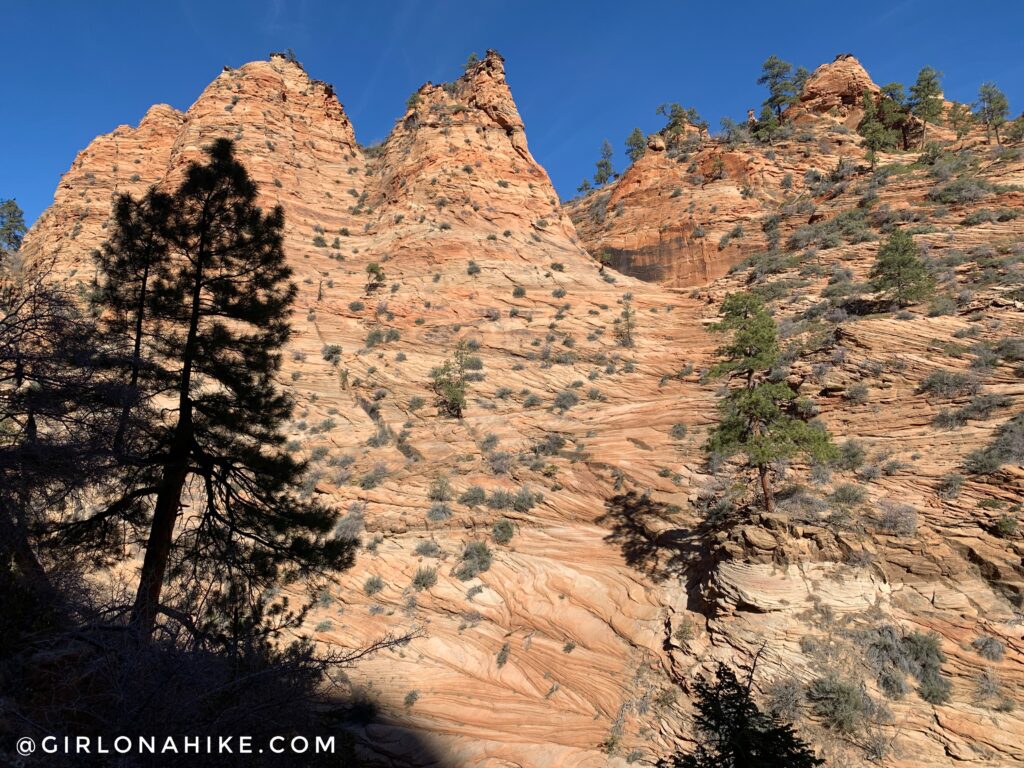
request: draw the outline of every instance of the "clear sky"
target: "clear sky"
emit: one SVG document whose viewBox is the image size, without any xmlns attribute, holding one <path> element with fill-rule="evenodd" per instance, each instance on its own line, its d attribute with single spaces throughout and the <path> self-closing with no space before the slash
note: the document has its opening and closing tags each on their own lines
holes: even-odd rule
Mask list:
<svg viewBox="0 0 1024 768">
<path fill-rule="evenodd" d="M 762 61 L 771 53 L 811 69 L 845 52 L 856 54 L 877 82 L 912 82 L 921 66 L 931 65 L 943 72 L 947 97 L 972 102 L 982 81 L 993 80 L 1007 93 L 1014 116 L 1024 108 L 1024 3 L 1017 0 L 953 2 L 943 0 L 726 2 L 647 0 L 637 2 L 500 0 L 362 0 L 253 0 L 244 3 L 213 0 L 0 0 L 5 75 L 0 111 L 0 198 L 15 197 L 32 222 L 50 202 L 60 176 L 91 138 L 126 123 L 135 125 L 152 103 L 164 102 L 185 110 L 225 65 L 236 66 L 291 47 L 313 77 L 332 82 L 364 145 L 385 138 L 409 94 L 425 81 L 442 82 L 458 76 L 469 52 L 495 48 L 505 56 L 508 78 L 526 126 L 531 151 L 550 173 L 562 198 L 572 196 L 583 175 L 590 175 L 604 137 L 616 147 L 616 168 L 624 167 L 623 140 L 635 125 L 650 133 L 661 126 L 656 105 L 670 100 L 697 107 L 715 129 L 721 116 L 742 117 L 765 98 L 756 81 Z"/>
</svg>

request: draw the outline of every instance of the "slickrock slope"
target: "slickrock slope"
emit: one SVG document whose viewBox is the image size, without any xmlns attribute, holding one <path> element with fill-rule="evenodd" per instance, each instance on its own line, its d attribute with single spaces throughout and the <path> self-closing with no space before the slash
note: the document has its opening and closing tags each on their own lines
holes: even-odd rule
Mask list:
<svg viewBox="0 0 1024 768">
<path fill-rule="evenodd" d="M 457 766 L 589 766 L 650 764 L 692 737 L 689 703 L 672 682 L 712 668 L 715 661 L 746 662 L 766 642 L 756 681 L 761 695 L 789 678 L 806 683 L 830 670 L 879 690 L 864 656 L 867 632 L 884 624 L 939 633 L 953 695 L 946 705 L 927 705 L 912 689 L 865 730 L 836 735 L 802 703 L 793 717 L 835 766 L 867 765 L 871 753 L 888 766 L 1008 766 L 1024 760 L 1024 718 L 1004 705 L 1024 694 L 1021 539 L 1000 537 L 997 521 L 1022 501 L 1024 474 L 1017 467 L 965 478 L 958 495 L 939 494 L 939 481 L 992 439 L 996 427 L 1024 409 L 1024 387 L 1009 353 L 972 369 L 982 392 L 1003 396 L 988 413 L 940 430 L 932 420 L 951 400 L 918 390 L 922 379 L 937 368 L 967 371 L 978 350 L 1024 334 L 1020 265 L 1024 218 L 960 224 L 969 213 L 1022 206 L 1022 157 L 979 150 L 974 171 L 989 187 L 971 204 L 931 204 L 935 170 L 886 157 L 890 171 L 873 177 L 863 168 L 813 191 L 803 179 L 806 168 L 832 169 L 841 156 L 860 158 L 859 141 L 830 118 L 809 141 L 786 139 L 774 147 L 701 148 L 685 159 L 652 149 L 605 194 L 610 228 L 585 221 L 595 196 L 562 211 L 546 174 L 534 161 L 498 55 L 491 53 L 456 82 L 421 88 L 383 146 L 363 151 L 330 88 L 281 56 L 222 73 L 184 115 L 156 107 L 139 126 L 99 138 L 81 154 L 25 244 L 32 260 L 56 252 L 62 272 L 82 281 L 92 276 L 91 249 L 102 243 L 111 194 L 171 180 L 206 141 L 233 136 L 266 201 L 286 208 L 286 247 L 301 293 L 283 379 L 299 400 L 291 449 L 313 459 L 308 491 L 338 505 L 365 542 L 356 565 L 323 594 L 307 630 L 322 641 L 357 647 L 388 631 L 421 627 L 425 635 L 348 671 L 351 689 L 382 706 L 385 717 L 363 729 L 369 754 L 416 765 L 402 743 L 404 728 L 427 733 Z M 726 291 L 754 288 L 775 304 L 785 337 L 801 343 L 784 374 L 802 392 L 814 395 L 837 440 L 859 440 L 863 463 L 807 481 L 807 467 L 791 466 L 786 477 L 804 489 L 780 494 L 780 511 L 725 528 L 708 522 L 745 492 L 726 465 L 712 475 L 700 447 L 714 418 L 717 383 L 701 383 L 719 341 L 705 331 Z M 856 286 L 870 269 L 881 227 L 916 221 L 956 305 L 947 315 L 865 313 Z M 463 420 L 439 416 L 429 389 L 430 370 L 452 356 L 459 341 L 468 343 L 472 383 Z M 494 560 L 488 569 L 464 581 L 456 575 L 464 545 L 488 540 Z M 613 264 L 678 286 L 711 283 L 691 294 L 600 268 L 576 237 L 593 251 L 608 250 Z M 726 275 L 729 265 L 776 238 L 786 253 Z M 999 661 L 984 660 L 971 645 L 982 634 L 1006 644 Z M 515 524 L 510 543 L 495 544 L 490 530 L 503 517 Z M 826 222 L 851 209 L 862 217 L 836 235 Z M 688 178 L 712 172 L 720 154 L 726 177 L 696 186 Z M 381 288 L 368 289 L 366 267 L 375 262 L 387 273 Z M 625 307 L 634 313 L 633 346 L 621 344 Z M 436 584 L 417 590 L 413 578 L 423 568 L 436 568 Z M 836 502 L 842 484 L 863 485 L 862 498 Z M 739 224 L 743 249 L 717 241 Z M 916 508 L 885 515 L 889 500 Z M 486 502 L 463 495 L 475 485 L 485 490 Z"/>
</svg>

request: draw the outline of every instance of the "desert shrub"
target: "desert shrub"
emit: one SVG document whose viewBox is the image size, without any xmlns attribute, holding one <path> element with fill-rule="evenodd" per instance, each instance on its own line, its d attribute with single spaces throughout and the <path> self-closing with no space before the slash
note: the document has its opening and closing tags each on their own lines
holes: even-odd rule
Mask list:
<svg viewBox="0 0 1024 768">
<path fill-rule="evenodd" d="M 846 399 L 855 404 L 862 404 L 868 401 L 869 387 L 863 383 L 858 383 L 849 387 L 846 391 Z"/>
<path fill-rule="evenodd" d="M 866 458 L 866 452 L 862 444 L 858 441 L 851 439 L 841 444 L 838 449 L 838 456 L 835 463 L 838 468 L 844 470 L 854 470 L 860 467 L 864 462 Z"/>
<path fill-rule="evenodd" d="M 879 505 L 878 524 L 879 528 L 886 532 L 902 536 L 911 536 L 916 532 L 917 524 L 917 510 L 910 505 L 884 500 Z"/>
<path fill-rule="evenodd" d="M 811 684 L 807 694 L 813 713 L 822 719 L 828 728 L 847 734 L 856 733 L 865 724 L 872 710 L 872 705 L 868 696 L 861 686 L 855 682 L 834 677 L 825 677 L 814 680 Z"/>
<path fill-rule="evenodd" d="M 998 536 L 1002 538 L 1010 538 L 1017 535 L 1019 526 L 1016 518 L 1009 515 L 1004 515 L 997 519 L 993 527 L 993 532 Z"/>
<path fill-rule="evenodd" d="M 671 428 L 669 434 L 672 439 L 677 441 L 684 439 L 687 433 L 687 428 L 685 424 L 681 423 L 675 423 Z"/>
<path fill-rule="evenodd" d="M 384 589 L 385 583 L 379 575 L 370 575 L 364 583 L 364 591 L 367 596 L 372 596 L 378 593 Z"/>
<path fill-rule="evenodd" d="M 514 465 L 515 457 L 512 453 L 505 451 L 494 451 L 486 455 L 485 459 L 489 467 L 493 473 L 503 475 L 508 474 Z"/>
<path fill-rule="evenodd" d="M 462 581 L 467 581 L 490 568 L 492 558 L 490 549 L 484 541 L 473 541 L 466 545 L 461 556 L 459 565 L 456 567 L 454 575 Z"/>
<path fill-rule="evenodd" d="M 1024 461 L 1024 414 L 1020 414 L 1001 425 L 997 430 L 994 442 L 989 447 L 970 453 L 965 461 L 965 470 L 971 474 L 988 474 L 998 471 L 1002 465 L 1008 462 L 1020 463 Z"/>
<path fill-rule="evenodd" d="M 513 538 L 515 529 L 512 521 L 507 518 L 503 518 L 496 522 L 492 528 L 492 537 L 495 543 L 504 545 L 509 543 Z"/>
<path fill-rule="evenodd" d="M 541 493 L 532 491 L 529 487 L 524 485 L 516 493 L 512 500 L 512 507 L 515 511 L 522 512 L 529 511 L 533 506 L 541 501 L 543 497 Z"/>
<path fill-rule="evenodd" d="M 437 522 L 445 520 L 452 516 L 452 511 L 449 505 L 441 501 L 435 501 L 430 506 L 427 513 L 427 518 L 431 521 Z"/>
<path fill-rule="evenodd" d="M 978 201 L 993 192 L 992 184 L 981 178 L 970 176 L 960 176 L 931 189 L 927 196 L 932 201 L 948 204 L 955 204 Z"/>
<path fill-rule="evenodd" d="M 555 409 L 563 412 L 578 404 L 579 400 L 578 396 L 575 393 L 568 390 L 564 390 L 557 394 L 554 401 L 553 406 Z"/>
<path fill-rule="evenodd" d="M 343 349 L 338 345 L 324 345 L 321 351 L 322 356 L 324 360 L 334 364 L 338 363 Z"/>
<path fill-rule="evenodd" d="M 437 582 L 437 572 L 436 568 L 430 567 L 419 567 L 413 577 L 412 584 L 413 588 L 417 591 L 430 590 Z"/>
<path fill-rule="evenodd" d="M 510 646 L 508 642 L 504 643 L 496 656 L 496 663 L 498 668 L 502 668 L 508 661 L 510 654 Z"/>
<path fill-rule="evenodd" d="M 999 661 L 1003 658 L 1005 651 L 1005 646 L 1003 642 L 994 637 L 987 635 L 981 635 L 972 642 L 972 647 L 979 655 L 988 660 L 993 661 Z"/>
<path fill-rule="evenodd" d="M 942 499 L 953 499 L 959 497 L 964 481 L 964 476 L 958 473 L 951 473 L 941 478 L 936 487 L 936 491 Z"/>
<path fill-rule="evenodd" d="M 458 498 L 458 502 L 469 507 L 474 507 L 484 503 L 486 497 L 486 493 L 482 487 L 473 485 L 466 489 Z"/>
<path fill-rule="evenodd" d="M 773 681 L 766 690 L 766 709 L 772 716 L 787 722 L 797 721 L 801 717 L 804 700 L 804 690 L 799 681 L 794 678 L 784 678 Z"/>
<path fill-rule="evenodd" d="M 841 506 L 852 506 L 862 503 L 866 497 L 866 491 L 860 486 L 853 484 L 846 483 L 838 486 L 834 489 L 830 497 L 833 502 Z"/>
<path fill-rule="evenodd" d="M 515 495 L 509 491 L 502 489 L 494 489 L 487 498 L 486 503 L 489 508 L 499 510 L 513 509 L 515 501 Z"/>
<path fill-rule="evenodd" d="M 433 540 L 420 542 L 415 549 L 416 554 L 425 557 L 437 558 L 441 552 L 440 546 Z"/>
<path fill-rule="evenodd" d="M 436 477 L 431 483 L 428 490 L 428 499 L 432 501 L 449 501 L 452 497 L 452 490 L 447 476 L 442 474 Z"/>
<path fill-rule="evenodd" d="M 386 465 L 382 463 L 378 463 L 360 479 L 360 487 L 366 490 L 372 489 L 378 487 L 388 475 L 389 471 Z"/>
<path fill-rule="evenodd" d="M 921 383 L 919 387 L 919 392 L 932 394 L 946 398 L 950 398 L 967 395 L 974 395 L 978 390 L 979 384 L 976 378 L 969 374 L 945 370 L 939 370 L 928 375 Z"/>
</svg>

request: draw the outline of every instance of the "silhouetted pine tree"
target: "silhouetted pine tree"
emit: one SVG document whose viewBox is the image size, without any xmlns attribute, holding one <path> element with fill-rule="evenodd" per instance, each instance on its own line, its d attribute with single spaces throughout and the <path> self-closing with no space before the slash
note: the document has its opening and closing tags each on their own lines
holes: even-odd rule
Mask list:
<svg viewBox="0 0 1024 768">
<path fill-rule="evenodd" d="M 126 375 L 124 406 L 130 411 L 160 394 L 163 417 L 148 424 L 144 440 L 124 439 L 131 421 L 123 409 L 118 422 L 130 480 L 109 506 L 91 518 L 96 523 L 116 516 L 144 529 L 144 560 L 131 618 L 144 638 L 152 633 L 166 579 L 173 574 L 192 584 L 199 580 L 227 593 L 249 596 L 299 571 L 347 567 L 353 559 L 354 541 L 331 536 L 337 515 L 323 506 L 300 499 L 295 490 L 305 465 L 284 452 L 281 428 L 292 412 L 292 400 L 274 385 L 283 346 L 290 334 L 288 314 L 296 292 L 282 249 L 283 213 L 279 206 L 266 215 L 255 203 L 257 188 L 234 155 L 232 142 L 221 139 L 206 150 L 206 163 L 192 163 L 174 196 L 152 193 L 138 203 L 122 197 L 116 210 L 116 232 L 98 261 L 103 273 L 96 299 L 111 317 L 107 326 L 115 348 L 129 351 L 121 357 Z M 145 521 L 138 520 L 139 509 L 146 509 Z"/>
<path fill-rule="evenodd" d="M 781 722 L 762 712 L 751 697 L 749 685 L 740 685 L 733 670 L 720 662 L 717 671 L 717 679 L 712 682 L 698 675 L 694 686 L 697 697 L 695 723 L 699 747 L 692 753 L 675 755 L 658 763 L 663 768 L 811 768 L 825 764 L 805 742 L 798 737 L 790 724 Z"/>
</svg>

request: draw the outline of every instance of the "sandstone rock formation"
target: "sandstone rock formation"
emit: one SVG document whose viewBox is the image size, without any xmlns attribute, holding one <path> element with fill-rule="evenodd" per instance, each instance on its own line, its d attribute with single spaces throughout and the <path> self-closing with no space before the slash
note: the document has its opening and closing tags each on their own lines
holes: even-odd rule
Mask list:
<svg viewBox="0 0 1024 768">
<path fill-rule="evenodd" d="M 936 205 L 927 196 L 937 183 L 927 169 L 901 167 L 880 178 L 854 166 L 821 186 L 804 176 L 862 156 L 857 137 L 828 117 L 774 146 L 666 146 L 654 136 L 647 153 L 614 184 L 562 209 L 545 171 L 533 160 L 499 55 L 491 52 L 454 83 L 422 86 L 382 147 L 361 148 L 332 89 L 283 56 L 222 72 L 185 114 L 155 106 L 138 126 L 100 137 L 79 155 L 24 244 L 30 262 L 56 255 L 62 276 L 85 284 L 94 272 L 90 252 L 105 240 L 112 194 L 169 182 L 215 136 L 233 137 L 267 204 L 281 203 L 286 211 L 286 248 L 301 293 L 282 379 L 299 401 L 289 448 L 313 460 L 308 490 L 341 509 L 365 542 L 356 564 L 323 594 L 307 630 L 322 642 L 357 647 L 392 629 L 422 628 L 425 636 L 352 669 L 349 686 L 382 707 L 386 716 L 363 731 L 366 753 L 412 765 L 401 734 L 421 730 L 458 766 L 588 766 L 650 764 L 693 739 L 688 700 L 676 688 L 719 660 L 743 664 L 766 642 L 756 681 L 760 696 L 780 681 L 808 682 L 828 671 L 857 679 L 882 698 L 864 657 L 863 634 L 885 624 L 938 633 L 952 690 L 949 702 L 931 706 L 911 690 L 863 733 L 839 735 L 803 704 L 797 726 L 835 766 L 868 765 L 872 748 L 886 766 L 1006 766 L 1024 762 L 1024 716 L 1003 705 L 1024 695 L 1021 539 L 1000 537 L 997 522 L 1024 499 L 1024 473 L 1017 467 L 965 478 L 955 497 L 938 490 L 969 452 L 989 444 L 997 425 L 1024 409 L 1024 387 L 1011 359 L 998 358 L 973 371 L 983 392 L 1004 396 L 994 415 L 939 429 L 933 419 L 956 403 L 920 390 L 920 381 L 936 369 L 968 370 L 976 346 L 1024 335 L 1024 306 L 1018 285 L 1024 217 L 962 223 L 970 213 L 1023 206 L 1024 158 L 981 152 L 978 173 L 988 186 L 981 201 Z M 754 288 L 773 303 L 785 339 L 800 343 L 786 374 L 792 386 L 815 398 L 837 441 L 857 440 L 864 461 L 809 483 L 807 466 L 789 466 L 777 515 L 752 514 L 722 529 L 708 523 L 711 501 L 744 492 L 726 466 L 713 475 L 700 448 L 715 417 L 716 384 L 701 380 L 720 341 L 707 331 L 726 292 Z M 916 237 L 939 266 L 954 307 L 950 314 L 855 314 L 855 286 L 867 277 L 882 228 L 896 221 L 921 225 Z M 433 403 L 428 376 L 462 341 L 469 343 L 475 374 L 464 419 L 442 418 Z M 843 58 L 814 74 L 816 100 L 840 99 L 859 77 L 856 61 Z M 465 543 L 490 541 L 491 568 L 464 582 L 454 574 Z M 784 257 L 726 273 L 773 238 L 784 244 Z M 862 211 L 858 226 L 835 233 L 813 228 L 851 211 Z M 999 660 L 984 659 L 971 644 L 985 634 L 1006 647 Z M 516 527 L 510 544 L 494 544 L 489 531 L 503 517 Z M 636 313 L 632 347 L 617 333 L 626 304 Z M 861 486 L 862 500 L 838 506 L 834 491 L 845 483 Z M 437 568 L 437 585 L 418 591 L 411 582 L 418 568 Z M 367 289 L 365 268 L 373 261 L 386 271 L 385 287 Z M 484 488 L 492 504 L 458 500 L 472 486 Z M 897 503 L 914 507 L 891 520 L 883 514 Z"/>
</svg>

